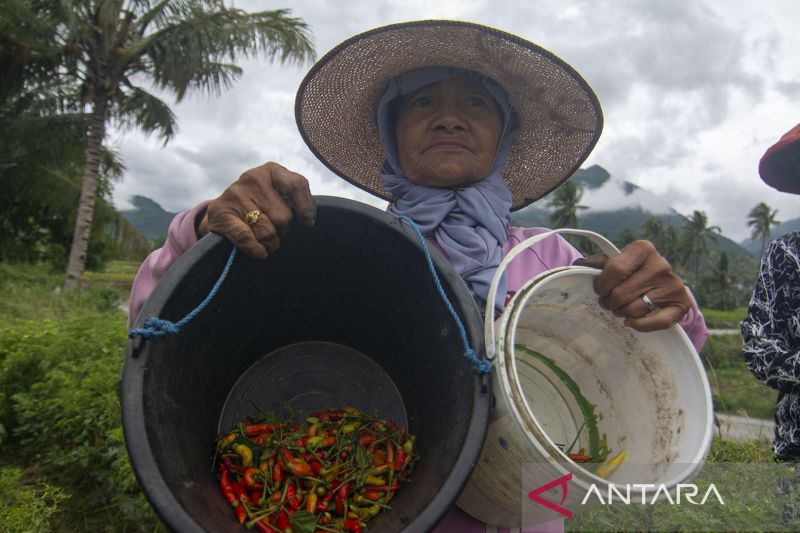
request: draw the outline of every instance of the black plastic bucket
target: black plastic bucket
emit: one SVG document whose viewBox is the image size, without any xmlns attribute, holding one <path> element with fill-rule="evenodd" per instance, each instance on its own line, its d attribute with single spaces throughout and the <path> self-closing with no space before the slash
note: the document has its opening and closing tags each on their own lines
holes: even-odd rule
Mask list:
<svg viewBox="0 0 800 533">
<path fill-rule="evenodd" d="M 236 531 L 241 530 L 218 487 L 212 468 L 215 436 L 258 409 L 277 410 L 288 403 L 299 416 L 314 410 L 350 405 L 371 414 L 408 424 L 422 458 L 413 471 L 413 482 L 397 493 L 391 508 L 371 521 L 368 529 L 378 532 L 428 532 L 455 501 L 478 459 L 487 428 L 490 398 L 487 381 L 476 374 L 464 353 L 460 332 L 438 293 L 416 235 L 408 226 L 374 207 L 339 198 L 317 197 L 318 213 L 315 228 L 292 227 L 278 252 L 263 262 L 238 254 L 224 283 L 210 304 L 175 336 L 128 343 L 122 381 L 122 410 L 126 444 L 137 478 L 151 504 L 168 527 L 178 531 Z M 208 235 L 184 255 L 165 276 L 138 315 L 135 328 L 151 315 L 176 322 L 203 300 L 218 277 L 233 246 L 216 235 Z M 459 276 L 438 252 L 430 250 L 443 287 L 463 323 L 473 350 L 483 355 L 482 321 L 478 310 Z"/>
</svg>

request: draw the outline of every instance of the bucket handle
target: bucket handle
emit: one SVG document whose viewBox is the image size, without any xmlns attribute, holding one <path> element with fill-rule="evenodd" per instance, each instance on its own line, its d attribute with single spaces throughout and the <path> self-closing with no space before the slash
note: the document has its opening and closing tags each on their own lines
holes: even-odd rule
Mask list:
<svg viewBox="0 0 800 533">
<path fill-rule="evenodd" d="M 603 253 L 610 257 L 618 256 L 621 252 L 615 245 L 603 236 L 592 231 L 569 228 L 562 228 L 542 233 L 529 238 L 514 246 L 502 260 L 498 266 L 494 276 L 487 296 L 484 328 L 486 347 L 486 358 L 493 361 L 496 354 L 495 337 L 494 302 L 500 279 L 508 264 L 518 255 L 535 244 L 555 234 L 566 234 L 586 237 L 600 248 Z"/>
</svg>

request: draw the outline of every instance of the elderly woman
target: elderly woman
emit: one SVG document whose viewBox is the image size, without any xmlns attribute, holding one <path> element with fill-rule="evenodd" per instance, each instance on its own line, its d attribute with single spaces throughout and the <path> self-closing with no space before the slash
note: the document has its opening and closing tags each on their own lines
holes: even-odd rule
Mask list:
<svg viewBox="0 0 800 533">
<path fill-rule="evenodd" d="M 567 180 L 587 157 L 603 128 L 598 100 L 583 79 L 569 66 L 545 50 L 515 36 L 478 25 L 449 21 L 422 21 L 382 27 L 354 37 L 335 48 L 312 68 L 297 93 L 296 114 L 302 136 L 316 156 L 340 177 L 390 202 L 390 213 L 411 217 L 462 277 L 478 305 L 484 306 L 492 276 L 505 253 L 514 245 L 544 228 L 510 228 L 511 212 L 537 200 Z M 134 283 L 131 301 L 131 321 L 164 272 L 197 240 L 210 231 L 224 235 L 246 254 L 265 259 L 277 251 L 293 220 L 313 226 L 316 212 L 306 179 L 274 162 L 247 170 L 216 199 L 179 214 L 171 224 L 166 244 L 145 260 Z M 501 311 L 508 294 L 542 271 L 580 261 L 603 269 L 594 284 L 602 305 L 625 319 L 627 325 L 639 331 L 651 331 L 681 324 L 699 350 L 707 335 L 704 321 L 685 285 L 648 241 L 633 242 L 616 258 L 595 257 L 586 259 L 557 235 L 545 240 L 513 261 L 494 304 Z M 454 507 L 435 531 L 468 532 L 486 530 L 486 526 Z M 564 529 L 560 519 L 535 527 L 535 531 Z"/>
</svg>

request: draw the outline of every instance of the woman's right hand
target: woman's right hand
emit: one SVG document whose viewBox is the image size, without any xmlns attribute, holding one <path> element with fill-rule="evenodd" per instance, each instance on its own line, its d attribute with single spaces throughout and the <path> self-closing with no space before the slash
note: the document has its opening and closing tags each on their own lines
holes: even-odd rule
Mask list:
<svg viewBox="0 0 800 533">
<path fill-rule="evenodd" d="M 263 259 L 276 251 L 292 220 L 296 218 L 305 226 L 310 227 L 314 225 L 316 214 L 316 207 L 306 178 L 274 162 L 270 162 L 245 172 L 218 197 L 209 204 L 205 214 L 197 226 L 197 233 L 200 238 L 210 231 L 224 236 L 243 252 L 253 257 Z M 246 214 L 255 210 L 261 211 L 256 221 L 252 226 L 244 221 Z"/>
</svg>

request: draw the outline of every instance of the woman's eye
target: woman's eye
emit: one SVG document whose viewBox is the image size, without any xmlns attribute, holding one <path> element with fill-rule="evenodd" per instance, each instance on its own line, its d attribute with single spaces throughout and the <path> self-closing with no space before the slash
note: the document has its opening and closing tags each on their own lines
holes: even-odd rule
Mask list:
<svg viewBox="0 0 800 533">
<path fill-rule="evenodd" d="M 414 107 L 425 107 L 429 105 L 430 105 L 431 101 L 428 97 L 424 96 L 418 96 L 411 101 L 411 106 Z"/>
</svg>

